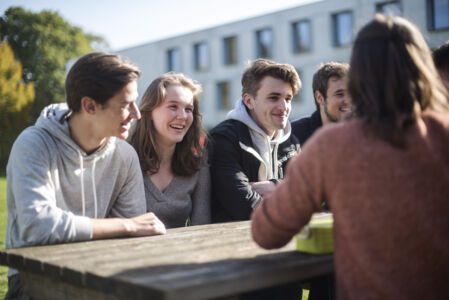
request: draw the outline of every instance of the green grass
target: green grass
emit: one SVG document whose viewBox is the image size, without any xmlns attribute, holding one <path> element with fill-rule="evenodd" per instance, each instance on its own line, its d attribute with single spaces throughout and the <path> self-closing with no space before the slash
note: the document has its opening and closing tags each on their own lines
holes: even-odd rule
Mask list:
<svg viewBox="0 0 449 300">
<path fill-rule="evenodd" d="M 0 249 L 4 249 L 4 244 L 6 232 L 7 217 L 6 194 L 6 178 L 4 175 L 0 175 Z M 0 299 L 4 299 L 7 289 L 7 274 L 8 268 L 0 265 Z"/>
</svg>

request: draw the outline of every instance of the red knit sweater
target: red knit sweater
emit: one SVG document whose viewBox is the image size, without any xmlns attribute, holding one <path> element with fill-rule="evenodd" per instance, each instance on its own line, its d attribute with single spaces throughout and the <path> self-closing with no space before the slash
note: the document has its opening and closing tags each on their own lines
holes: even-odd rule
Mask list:
<svg viewBox="0 0 449 300">
<path fill-rule="evenodd" d="M 266 197 L 252 214 L 252 232 L 254 240 L 264 248 L 274 248 L 283 246 L 308 222 L 312 214 L 320 210 L 323 202 L 328 202 L 334 215 L 334 240 L 337 299 L 408 299 L 449 299 L 449 114 L 426 113 L 407 133 L 406 138 L 408 145 L 407 149 L 398 149 L 367 133 L 360 121 L 353 121 L 325 127 L 317 132 L 308 142 L 300 155 L 290 162 L 286 177 L 273 193 Z"/>
</svg>

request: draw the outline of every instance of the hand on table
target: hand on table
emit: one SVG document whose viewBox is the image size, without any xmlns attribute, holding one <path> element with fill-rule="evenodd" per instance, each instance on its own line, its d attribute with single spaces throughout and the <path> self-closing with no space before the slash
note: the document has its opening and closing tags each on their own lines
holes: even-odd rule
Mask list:
<svg viewBox="0 0 449 300">
<path fill-rule="evenodd" d="M 269 181 L 262 181 L 260 182 L 251 182 L 250 184 L 253 190 L 260 194 L 262 197 L 268 193 L 274 190 L 276 186 L 273 182 Z"/>
<path fill-rule="evenodd" d="M 157 217 L 154 213 L 148 211 L 148 213 L 132 218 L 128 219 L 129 222 L 127 224 L 131 236 L 143 236 L 154 235 L 165 234 L 166 230 L 165 226 Z"/>
</svg>

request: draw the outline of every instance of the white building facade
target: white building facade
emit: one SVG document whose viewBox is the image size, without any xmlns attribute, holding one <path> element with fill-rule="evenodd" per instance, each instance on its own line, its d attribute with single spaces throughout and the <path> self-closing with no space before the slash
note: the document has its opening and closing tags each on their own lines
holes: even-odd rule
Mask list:
<svg viewBox="0 0 449 300">
<path fill-rule="evenodd" d="M 291 120 L 312 113 L 315 109 L 312 90 L 312 77 L 318 65 L 323 62 L 335 61 L 340 62 L 349 62 L 352 43 L 358 30 L 372 18 L 376 12 L 387 12 L 404 16 L 419 27 L 432 49 L 449 40 L 449 0 L 322 0 L 276 12 L 166 39 L 119 51 L 116 53 L 128 58 L 141 68 L 142 74 L 139 84 L 139 94 L 142 95 L 152 80 L 164 73 L 172 70 L 181 72 L 201 83 L 204 88 L 200 107 L 205 127 L 211 128 L 223 120 L 241 94 L 241 75 L 248 62 L 259 57 L 265 57 L 272 60 L 293 65 L 298 71 L 304 87 L 292 104 Z"/>
</svg>

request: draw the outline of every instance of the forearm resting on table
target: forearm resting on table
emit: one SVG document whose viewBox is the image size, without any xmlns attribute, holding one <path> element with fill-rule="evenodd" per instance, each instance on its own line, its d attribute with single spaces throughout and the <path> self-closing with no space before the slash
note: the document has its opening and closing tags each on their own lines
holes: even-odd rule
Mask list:
<svg viewBox="0 0 449 300">
<path fill-rule="evenodd" d="M 145 236 L 165 234 L 166 230 L 164 224 L 151 212 L 132 218 L 128 218 L 120 219 L 122 218 L 100 219 L 91 219 L 92 225 L 92 239 L 98 239 L 118 237 L 129 236 Z"/>
</svg>

